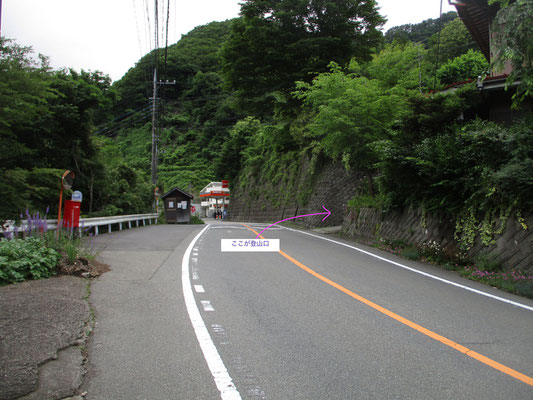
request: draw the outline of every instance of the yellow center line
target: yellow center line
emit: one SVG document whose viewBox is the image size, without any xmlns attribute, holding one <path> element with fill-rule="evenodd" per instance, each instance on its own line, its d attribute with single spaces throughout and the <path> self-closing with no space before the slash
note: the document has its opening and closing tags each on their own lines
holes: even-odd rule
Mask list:
<svg viewBox="0 0 533 400">
<path fill-rule="evenodd" d="M 367 299 L 353 292 L 339 284 L 327 278 L 308 267 L 303 264 L 286 253 L 280 250 L 278 253 L 294 264 L 316 278 L 346 294 L 358 301 L 407 326 L 468 356 L 482 363 L 506 374 L 533 387 L 533 378 L 519 372 L 455 342 L 407 319 Z M 257 231 L 244 224 L 242 225 L 257 235 Z"/>
</svg>

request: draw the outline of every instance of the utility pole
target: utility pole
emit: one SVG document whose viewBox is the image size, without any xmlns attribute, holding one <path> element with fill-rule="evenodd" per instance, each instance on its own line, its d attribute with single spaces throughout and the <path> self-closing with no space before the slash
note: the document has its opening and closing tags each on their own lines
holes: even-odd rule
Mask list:
<svg viewBox="0 0 533 400">
<path fill-rule="evenodd" d="M 165 82 L 161 81 L 157 81 L 157 68 L 154 68 L 153 88 L 152 109 L 152 157 L 151 176 L 151 180 L 153 185 L 157 185 L 158 154 L 158 149 L 159 133 L 157 127 L 157 109 L 159 100 L 158 95 L 158 86 L 163 85 L 175 85 L 176 81 L 175 80 L 171 82 L 167 80 Z"/>
<path fill-rule="evenodd" d="M 158 52 L 159 43 L 158 30 L 158 0 L 155 0 L 154 9 L 155 13 L 154 22 L 155 33 L 154 40 L 154 67 L 153 86 L 152 109 L 152 146 L 151 179 L 152 185 L 157 185 L 158 157 L 158 149 L 159 135 L 157 123 L 158 119 L 158 85 L 175 85 L 177 81 L 169 82 L 167 79 L 165 82 L 157 80 L 157 68 L 159 59 Z M 165 71 L 166 69 L 166 58 L 165 60 Z"/>
<path fill-rule="evenodd" d="M 154 68 L 153 86 L 152 109 L 152 152 L 151 175 L 151 180 L 153 185 L 157 185 L 158 154 L 157 143 L 158 142 L 157 121 L 157 100 L 158 102 L 157 93 L 157 68 Z"/>
<path fill-rule="evenodd" d="M 153 185 L 157 184 L 158 153 L 157 146 L 158 139 L 157 134 L 157 108 L 158 104 L 157 87 L 157 68 L 159 59 L 158 54 L 158 40 L 159 36 L 158 27 L 158 0 L 154 0 L 154 67 L 153 86 L 152 109 L 152 152 L 151 175 L 151 180 Z"/>
</svg>

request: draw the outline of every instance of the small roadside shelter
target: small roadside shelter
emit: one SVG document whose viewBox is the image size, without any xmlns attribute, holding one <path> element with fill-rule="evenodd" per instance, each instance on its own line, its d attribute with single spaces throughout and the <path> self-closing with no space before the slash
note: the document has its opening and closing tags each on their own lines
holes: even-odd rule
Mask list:
<svg viewBox="0 0 533 400">
<path fill-rule="evenodd" d="M 191 219 L 191 201 L 194 197 L 190 194 L 176 187 L 164 194 L 161 198 L 164 202 L 165 216 L 167 223 L 190 223 Z"/>
</svg>

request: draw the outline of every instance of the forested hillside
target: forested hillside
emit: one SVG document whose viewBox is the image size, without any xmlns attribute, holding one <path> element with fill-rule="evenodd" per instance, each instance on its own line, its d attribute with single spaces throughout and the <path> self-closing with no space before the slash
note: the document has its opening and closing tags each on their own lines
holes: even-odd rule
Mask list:
<svg viewBox="0 0 533 400">
<path fill-rule="evenodd" d="M 473 85 L 445 94 L 436 93 L 451 83 L 465 81 L 486 74 L 490 66 L 455 13 L 445 14 L 440 22 L 433 20 L 396 27 L 383 34 L 381 30 L 385 21 L 373 1 L 271 1 L 245 0 L 238 19 L 197 27 L 173 46 L 147 54 L 118 81 L 111 85 L 109 79 L 98 73 L 50 70 L 45 61 L 35 61 L 27 50 L 3 39 L 0 75 L 0 127 L 2 135 L 2 218 L 14 217 L 25 208 L 43 211 L 49 205 L 54 213 L 58 173 L 66 168 L 76 171 L 75 188 L 84 192 L 83 212 L 95 215 L 150 211 L 154 187 L 150 184 L 152 87 L 154 65 L 158 67 L 159 79 L 176 81 L 176 85 L 161 85 L 158 104 L 159 160 L 158 186 L 164 190 L 177 186 L 196 193 L 211 180 L 229 179 L 234 188 L 255 184 L 284 183 L 278 197 L 295 196 L 294 175 L 303 157 L 309 158 L 312 169 L 332 160 L 341 160 L 346 169 L 356 169 L 366 176 L 353 203 L 391 208 L 420 203 L 431 210 L 442 210 L 473 219 L 480 208 L 498 216 L 513 207 L 530 208 L 533 195 L 533 150 L 531 123 L 504 127 L 474 119 L 457 121 L 458 114 L 475 117 L 480 97 Z M 516 65 L 523 65 L 523 83 L 532 82 L 527 63 L 517 55 Z M 519 41 L 525 41 L 529 34 L 526 28 L 516 32 Z M 296 195 L 303 204 L 308 192 L 300 191 Z"/>
<path fill-rule="evenodd" d="M 234 93 L 224 87 L 219 52 L 229 33 L 231 21 L 211 23 L 195 29 L 183 37 L 178 43 L 158 52 L 158 60 L 155 60 L 155 52 L 146 55 L 120 80 L 113 85 L 118 97 L 114 110 L 118 118 L 100 127 L 97 135 L 104 137 L 108 145 L 116 147 L 128 164 L 139 170 L 150 172 L 151 152 L 151 107 L 148 103 L 153 87 L 153 65 L 157 61 L 160 80 L 176 81 L 176 85 L 162 85 L 159 90 L 158 119 L 160 136 L 159 147 L 159 187 L 164 190 L 177 186 L 196 192 L 216 177 L 216 163 L 221 149 L 230 129 L 242 115 L 234 105 Z"/>
</svg>

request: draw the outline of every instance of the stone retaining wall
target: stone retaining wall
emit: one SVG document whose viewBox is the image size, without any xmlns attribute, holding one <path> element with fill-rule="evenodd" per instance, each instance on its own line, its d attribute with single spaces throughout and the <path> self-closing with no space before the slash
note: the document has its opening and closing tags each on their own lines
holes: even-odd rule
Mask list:
<svg viewBox="0 0 533 400">
<path fill-rule="evenodd" d="M 345 215 L 342 230 L 342 235 L 353 239 L 372 242 L 382 238 L 391 241 L 398 240 L 413 245 L 420 245 L 429 241 L 434 241 L 449 253 L 458 253 L 459 245 L 454 238 L 455 222 L 440 216 L 424 215 L 420 209 L 416 210 L 412 209 L 384 214 L 376 209 L 363 208 L 357 211 L 353 210 Z M 516 268 L 533 271 L 533 233 L 530 228 L 525 229 L 513 215 L 506 223 L 504 231 L 495 237 L 495 243 L 490 246 L 483 245 L 479 235 L 476 236 L 474 246 L 468 251 L 468 255 L 473 259 L 485 254 L 496 255 L 501 263 L 507 268 Z M 529 216 L 525 220 L 525 224 L 528 228 L 533 226 L 533 217 Z"/>
<path fill-rule="evenodd" d="M 294 219 L 293 222 L 308 227 L 342 225 L 348 201 L 354 195 L 361 178 L 358 174 L 346 171 L 340 163 L 330 163 L 326 165 L 313 177 L 309 177 L 309 163 L 308 159 L 303 159 L 300 169 L 295 178 L 296 182 L 292 191 L 289 196 L 282 195 L 288 191 L 281 183 L 275 186 L 269 186 L 263 185 L 259 182 L 252 182 L 246 187 L 242 189 L 238 188 L 232 190 L 229 212 L 230 219 L 238 221 L 275 222 L 283 219 L 300 215 L 323 212 L 323 205 L 331 211 L 331 215 L 322 223 L 323 215 Z M 298 200 L 298 194 L 303 191 L 310 191 L 305 202 Z"/>
<path fill-rule="evenodd" d="M 274 222 L 299 215 L 323 212 L 322 204 L 331 211 L 331 216 L 322 223 L 323 215 L 295 219 L 290 222 L 309 227 L 321 227 L 342 225 L 342 233 L 347 237 L 368 242 L 373 242 L 380 239 L 399 240 L 412 245 L 419 245 L 430 240 L 436 242 L 449 253 L 458 252 L 459 246 L 454 237 L 455 221 L 436 215 L 424 215 L 421 210 L 407 209 L 403 211 L 385 214 L 375 209 L 363 208 L 358 211 L 348 211 L 347 203 L 364 183 L 365 177 L 353 171 L 346 171 L 340 163 L 328 163 L 317 168 L 317 174 L 310 174 L 309 159 L 303 158 L 300 167 L 295 176 L 290 177 L 293 183 L 289 189 L 284 183 L 273 185 L 252 181 L 242 189 L 238 186 L 232 190 L 229 218 L 235 221 Z M 483 245 L 479 237 L 476 238 L 474 246 L 469 252 L 470 257 L 475 258 L 483 254 L 497 254 L 505 267 L 527 269 L 533 272 L 533 214 L 524 219 L 528 229 L 524 229 L 514 215 L 508 220 L 502 233 L 495 238 L 495 243 L 488 247 Z M 306 192 L 306 196 L 299 195 Z"/>
</svg>

